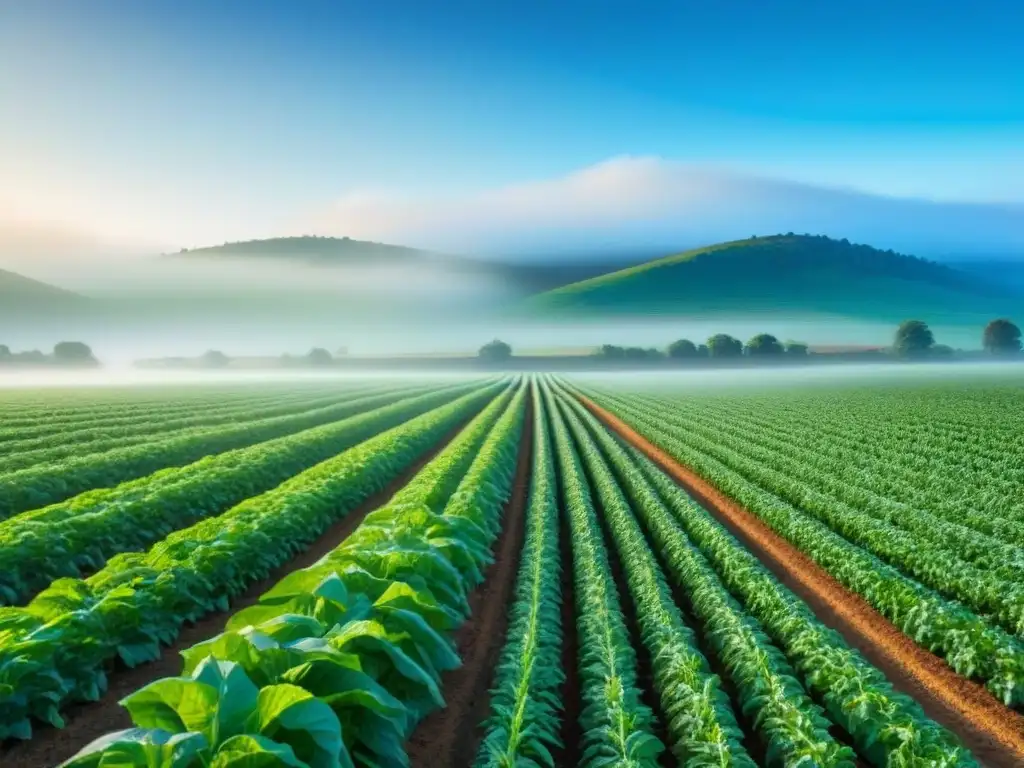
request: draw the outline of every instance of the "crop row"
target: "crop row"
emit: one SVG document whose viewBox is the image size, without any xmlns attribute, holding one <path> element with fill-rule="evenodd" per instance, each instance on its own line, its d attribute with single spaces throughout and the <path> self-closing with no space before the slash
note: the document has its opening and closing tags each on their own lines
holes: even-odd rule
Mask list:
<svg viewBox="0 0 1024 768">
<path fill-rule="evenodd" d="M 214 429 L 223 424 L 230 423 L 239 424 L 272 417 L 311 411 L 371 394 L 387 391 L 378 385 L 342 389 L 330 395 L 317 398 L 302 397 L 283 398 L 220 408 L 211 413 L 180 415 L 168 420 L 138 419 L 119 427 L 105 425 L 74 431 L 62 431 L 57 434 L 9 441 L 3 444 L 4 456 L 0 458 L 0 474 L 59 460 L 68 456 L 99 453 L 116 448 L 145 443 L 174 436 L 176 432 L 192 428 Z"/>
<path fill-rule="evenodd" d="M 358 411 L 364 405 L 351 401 L 297 414 L 260 419 L 239 425 L 228 425 L 213 429 L 195 428 L 161 440 L 66 460 L 13 472 L 0 476 L 0 519 L 55 503 L 92 489 L 111 487 L 123 482 L 150 474 L 162 468 L 185 465 L 211 454 L 254 444 L 347 417 Z M 382 396 L 397 400 L 406 393 L 385 391 Z"/>
<path fill-rule="evenodd" d="M 815 697 L 830 718 L 848 734 L 860 754 L 876 766 L 919 764 L 950 767 L 976 765 L 951 734 L 927 718 L 915 702 L 895 692 L 880 672 L 847 646 L 839 635 L 820 624 L 806 604 L 781 585 L 759 561 L 661 471 L 634 450 L 620 444 L 576 403 L 571 406 L 593 436 L 672 578 L 700 624 L 699 629 L 720 661 L 740 699 L 739 708 L 753 722 L 771 763 L 796 764 L 802 758 L 815 765 L 844 764 L 851 756 L 830 738 L 820 709 L 807 701 L 805 690 Z"/>
<path fill-rule="evenodd" d="M 67 766 L 90 768 L 115 761 L 120 765 L 148 765 L 147 753 L 176 751 L 179 765 L 204 764 L 303 765 L 330 768 L 359 764 L 383 767 L 407 765 L 403 742 L 425 714 L 445 704 L 439 688 L 441 673 L 460 664 L 449 634 L 467 617 L 467 591 L 480 582 L 501 522 L 501 510 L 511 491 L 528 389 L 522 387 L 495 424 L 490 408 L 469 426 L 404 489 L 400 497 L 367 516 L 352 535 L 314 566 L 289 574 L 254 605 L 233 616 L 225 633 L 185 650 L 183 676 L 155 681 L 123 701 L 137 728 L 112 734 L 84 749 Z"/>
<path fill-rule="evenodd" d="M 108 489 L 89 492 L 64 502 L 0 522 L 0 602 L 19 605 L 55 579 L 99 570 L 114 554 L 145 549 L 173 531 L 219 513 L 274 486 L 365 439 L 454 398 L 469 389 L 465 386 L 438 390 L 373 408 L 396 398 L 386 395 L 354 400 L 349 404 L 357 415 L 252 446 L 210 456 L 180 468 L 173 468 Z"/>
<path fill-rule="evenodd" d="M 0 737 L 30 737 L 30 718 L 61 725 L 59 708 L 67 702 L 97 700 L 106 686 L 104 664 L 116 656 L 129 666 L 159 657 L 160 645 L 172 642 L 182 624 L 214 611 L 227 609 L 229 596 L 236 595 L 305 548 L 332 524 L 394 479 L 445 434 L 493 398 L 502 384 L 475 389 L 457 400 L 382 433 L 301 474 L 269 492 L 250 499 L 221 515 L 173 533 L 147 553 L 122 554 L 112 559 L 105 568 L 86 580 L 60 579 L 23 609 L 0 608 Z"/>
<path fill-rule="evenodd" d="M 491 716 L 484 725 L 484 732 L 474 766 L 478 768 L 500 768 L 535 765 L 554 767 L 552 751 L 560 746 L 561 687 L 565 680 L 562 664 L 563 629 L 561 623 L 561 604 L 558 491 L 544 401 L 539 397 L 535 379 L 532 386 L 534 436 L 531 485 L 528 503 L 525 539 L 508 626 L 507 640 L 497 667 L 491 691 Z"/>
<path fill-rule="evenodd" d="M 917 643 L 944 658 L 957 673 L 982 681 L 999 700 L 1012 707 L 1024 704 L 1024 645 L 1018 638 L 991 624 L 959 603 L 947 599 L 838 534 L 809 513 L 769 491 L 771 467 L 746 461 L 737 450 L 727 449 L 719 443 L 677 427 L 666 426 L 672 415 L 666 408 L 634 406 L 610 397 L 599 401 L 641 433 L 745 507 L 834 576 L 843 585 L 864 597 L 867 601 Z M 935 566 L 941 568 L 941 559 L 935 558 Z"/>
</svg>

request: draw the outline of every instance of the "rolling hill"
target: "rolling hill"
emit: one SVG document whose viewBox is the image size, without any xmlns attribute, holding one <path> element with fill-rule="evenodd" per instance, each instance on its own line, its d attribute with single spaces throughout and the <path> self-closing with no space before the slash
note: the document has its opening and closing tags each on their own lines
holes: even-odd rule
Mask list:
<svg viewBox="0 0 1024 768">
<path fill-rule="evenodd" d="M 770 313 L 797 316 L 829 315 L 895 323 L 912 316 L 931 322 L 973 322 L 999 314 L 1024 314 L 1024 295 L 956 269 L 927 260 L 825 237 L 790 234 L 728 242 L 676 254 L 537 294 L 527 301 L 531 310 L 551 317 L 570 315 L 757 316 Z"/>
<path fill-rule="evenodd" d="M 547 258 L 537 254 L 523 260 L 474 258 L 441 253 L 410 247 L 344 238 L 313 236 L 298 236 L 236 242 L 183 250 L 165 257 L 179 260 L 198 259 L 210 260 L 227 259 L 235 260 L 295 262 L 323 267 L 354 268 L 377 266 L 428 266 L 460 275 L 498 279 L 523 297 L 602 274 L 609 269 L 639 261 L 615 254 L 593 259 L 557 257 Z"/>
<path fill-rule="evenodd" d="M 85 297 L 67 290 L 8 271 L 0 269 L 0 307 L 20 309 L 31 306 L 58 307 L 80 307 L 89 301 Z"/>
</svg>

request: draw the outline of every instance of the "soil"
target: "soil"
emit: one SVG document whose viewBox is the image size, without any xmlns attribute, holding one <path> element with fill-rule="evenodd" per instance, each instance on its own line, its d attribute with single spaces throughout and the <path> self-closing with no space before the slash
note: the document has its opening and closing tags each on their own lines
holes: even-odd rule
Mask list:
<svg viewBox="0 0 1024 768">
<path fill-rule="evenodd" d="M 495 559 L 485 572 L 485 581 L 469 594 L 470 618 L 455 632 L 456 649 L 463 662 L 460 668 L 443 673 L 441 689 L 447 705 L 428 716 L 417 726 L 406 745 L 411 768 L 468 768 L 473 762 L 484 734 L 481 726 L 490 714 L 490 686 L 506 639 L 509 611 L 514 592 L 524 540 L 533 450 L 533 401 L 529 399 L 511 494 L 503 513 L 504 524 L 494 549 Z"/>
<path fill-rule="evenodd" d="M 196 623 L 184 626 L 176 641 L 164 651 L 158 660 L 131 669 L 118 663 L 108 672 L 109 688 L 100 701 L 75 704 L 62 713 L 66 725 L 61 730 L 42 725 L 36 728 L 32 738 L 26 741 L 12 741 L 0 745 L 0 765 L 22 768 L 50 768 L 66 760 L 97 738 L 113 731 L 132 727 L 132 722 L 118 701 L 155 680 L 181 674 L 182 665 L 179 652 L 222 632 L 228 620 L 237 612 L 258 602 L 260 596 L 290 572 L 312 565 L 341 544 L 370 512 L 383 505 L 450 442 L 467 423 L 468 419 L 454 429 L 384 489 L 374 494 L 334 524 L 304 552 L 276 569 L 266 578 L 253 584 L 242 594 L 232 601 L 229 610 L 208 615 Z"/>
<path fill-rule="evenodd" d="M 785 584 L 810 606 L 821 621 L 839 632 L 889 679 L 894 688 L 914 698 L 931 718 L 956 734 L 979 762 L 993 768 L 1012 768 L 1024 765 L 1024 717 L 999 702 L 985 688 L 957 674 L 938 657 L 917 645 L 859 596 L 844 587 L 816 563 L 749 512 L 698 475 L 634 431 L 630 426 L 582 395 L 580 401 L 615 432 L 654 461 L 721 522 Z"/>
</svg>

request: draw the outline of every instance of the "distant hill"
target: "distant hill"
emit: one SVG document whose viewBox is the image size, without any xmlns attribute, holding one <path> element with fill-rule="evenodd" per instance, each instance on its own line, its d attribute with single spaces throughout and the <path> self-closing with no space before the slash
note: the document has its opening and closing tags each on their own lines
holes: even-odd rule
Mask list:
<svg viewBox="0 0 1024 768">
<path fill-rule="evenodd" d="M 300 236 L 227 243 L 221 245 L 182 250 L 166 257 L 178 259 L 233 259 L 295 261 L 323 266 L 349 267 L 419 265 L 425 264 L 463 274 L 498 278 L 525 296 L 602 274 L 610 268 L 636 262 L 640 259 L 626 259 L 616 254 L 615 262 L 606 257 L 591 261 L 578 256 L 546 258 L 535 255 L 526 260 L 473 258 L 430 251 L 417 248 L 343 238 L 311 236 Z"/>
<path fill-rule="evenodd" d="M 88 301 L 85 297 L 67 290 L 8 271 L 0 269 L 0 307 L 17 309 L 29 306 L 81 306 Z"/>
<path fill-rule="evenodd" d="M 197 258 L 260 258 L 298 260 L 321 264 L 358 265 L 427 260 L 448 261 L 452 258 L 414 248 L 343 238 L 313 236 L 297 236 L 225 243 L 221 245 L 182 250 L 172 257 Z"/>
<path fill-rule="evenodd" d="M 687 251 L 560 287 L 531 297 L 528 303 L 532 310 L 561 315 L 761 315 L 767 313 L 794 315 L 830 315 L 892 322 L 915 316 L 930 322 L 974 322 L 983 317 L 1024 311 L 1022 295 L 1008 288 L 997 286 L 977 275 L 923 259 L 825 237 L 790 234 L 728 242 Z"/>
</svg>

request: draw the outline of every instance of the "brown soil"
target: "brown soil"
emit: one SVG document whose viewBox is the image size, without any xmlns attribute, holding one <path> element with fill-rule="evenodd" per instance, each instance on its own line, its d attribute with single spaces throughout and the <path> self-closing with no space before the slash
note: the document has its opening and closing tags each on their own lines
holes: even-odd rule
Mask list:
<svg viewBox="0 0 1024 768">
<path fill-rule="evenodd" d="M 524 539 L 532 460 L 533 432 L 533 401 L 529 398 L 511 496 L 503 512 L 504 524 L 494 549 L 495 560 L 487 569 L 484 582 L 469 594 L 470 617 L 455 633 L 456 649 L 463 662 L 460 668 L 443 673 L 441 689 L 446 701 L 445 708 L 435 711 L 417 726 L 406 745 L 411 768 L 466 768 L 472 764 L 483 735 L 482 724 L 490 715 L 490 685 L 506 638 L 509 610 L 516 582 Z"/>
<path fill-rule="evenodd" d="M 784 583 L 805 601 L 824 624 L 840 632 L 846 640 L 886 675 L 893 687 L 917 700 L 928 716 L 957 735 L 981 763 L 994 768 L 1012 768 L 1024 765 L 1024 718 L 995 699 L 985 688 L 956 674 L 941 659 L 917 645 L 859 596 L 838 583 L 829 573 L 729 497 L 633 430 L 630 426 L 584 396 L 578 399 L 611 429 L 658 464 L 734 534 L 750 550 Z"/>
<path fill-rule="evenodd" d="M 0 765 L 21 768 L 50 768 L 66 760 L 95 739 L 113 731 L 133 727 L 127 712 L 117 702 L 154 680 L 180 674 L 182 667 L 180 652 L 223 631 L 226 623 L 235 613 L 258 602 L 259 597 L 285 576 L 293 571 L 310 566 L 341 544 L 354 530 L 368 513 L 383 505 L 454 438 L 467 422 L 463 422 L 385 488 L 367 499 L 324 532 L 306 551 L 276 569 L 266 578 L 253 584 L 242 594 L 232 601 L 229 610 L 208 615 L 196 623 L 184 627 L 173 645 L 168 647 L 157 661 L 129 669 L 119 663 L 108 673 L 109 688 L 100 701 L 72 705 L 63 714 L 66 725 L 62 730 L 40 725 L 29 741 L 13 741 L 0 745 Z"/>
</svg>

